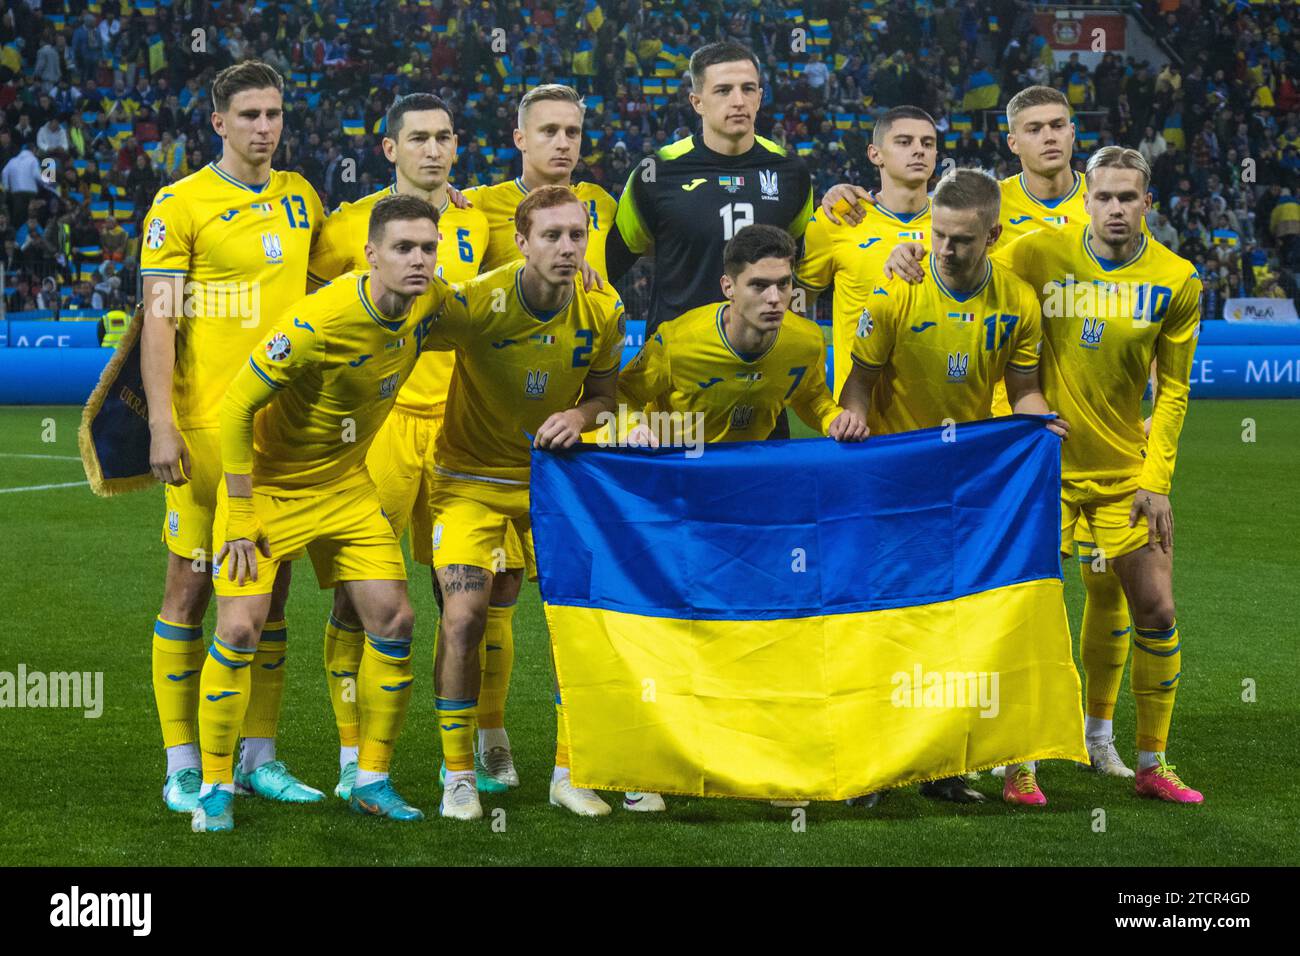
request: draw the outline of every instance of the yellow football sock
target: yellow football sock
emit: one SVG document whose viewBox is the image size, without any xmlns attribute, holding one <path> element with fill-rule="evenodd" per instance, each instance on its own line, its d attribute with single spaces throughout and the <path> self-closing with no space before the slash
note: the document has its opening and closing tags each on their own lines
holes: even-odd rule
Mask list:
<svg viewBox="0 0 1300 956">
<path fill-rule="evenodd" d="M 560 768 L 569 768 L 570 761 L 569 741 L 560 693 L 556 691 L 554 698 L 556 717 L 556 744 L 555 767 Z"/>
<path fill-rule="evenodd" d="M 474 770 L 473 742 L 476 729 L 477 698 L 455 699 L 436 697 L 435 702 L 444 759 L 449 772 Z"/>
<path fill-rule="evenodd" d="M 254 662 L 255 652 L 251 650 L 243 651 L 226 645 L 215 635 L 201 671 L 198 718 L 203 776 L 204 783 L 233 783 L 233 759 L 236 742 L 248 708 L 251 684 L 250 665 Z"/>
<path fill-rule="evenodd" d="M 287 637 L 287 624 L 283 621 L 265 623 L 263 627 L 251 672 L 251 688 L 242 737 L 275 739 L 284 692 Z"/>
<path fill-rule="evenodd" d="M 1140 751 L 1165 752 L 1179 677 L 1181 672 L 1180 637 L 1176 624 L 1166 629 L 1150 629 L 1135 627 L 1131 686 L 1136 699 L 1137 723 L 1137 746 Z"/>
<path fill-rule="evenodd" d="M 395 745 L 404 724 L 410 698 L 413 679 L 410 638 L 381 637 L 365 632 L 365 640 L 357 680 L 357 698 L 360 736 L 358 770 L 387 774 Z"/>
<path fill-rule="evenodd" d="M 158 617 L 155 623 L 152 647 L 152 676 L 155 699 L 161 726 L 164 748 L 195 743 L 198 739 L 197 717 L 200 677 L 206 651 L 202 638 L 202 627 L 176 624 Z"/>
<path fill-rule="evenodd" d="M 1080 571 L 1086 591 L 1086 599 L 1083 613 L 1080 652 L 1085 678 L 1086 716 L 1111 721 L 1120 689 L 1130 641 L 1130 626 L 1128 606 L 1118 577 L 1111 571 L 1094 571 L 1087 562 L 1080 561 Z"/>
<path fill-rule="evenodd" d="M 512 620 L 515 609 L 514 605 L 506 606 L 492 606 L 488 608 L 484 637 L 480 645 L 480 659 L 482 672 L 478 711 L 478 728 L 483 729 L 504 728 L 504 715 L 514 657 Z"/>
<path fill-rule="evenodd" d="M 358 746 L 359 736 L 358 677 L 365 641 L 361 627 L 352 628 L 340 622 L 331 614 L 325 629 L 324 656 L 328 690 L 338 729 L 340 746 L 347 747 Z"/>
</svg>

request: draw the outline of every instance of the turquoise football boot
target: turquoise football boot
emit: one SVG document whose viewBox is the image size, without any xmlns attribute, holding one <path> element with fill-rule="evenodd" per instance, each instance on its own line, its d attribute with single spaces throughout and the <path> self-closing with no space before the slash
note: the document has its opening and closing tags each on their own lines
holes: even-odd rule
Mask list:
<svg viewBox="0 0 1300 956">
<path fill-rule="evenodd" d="M 479 792 L 488 793 L 502 793 L 510 790 L 509 785 L 497 779 L 486 772 L 476 758 L 476 788 Z M 439 781 L 445 788 L 447 769 L 445 762 L 441 766 L 439 773 Z"/>
<path fill-rule="evenodd" d="M 205 797 L 201 799 L 192 815 L 191 825 L 193 832 L 229 832 L 234 830 L 233 808 L 234 802 L 234 793 L 218 788 L 212 791 Z"/>
<path fill-rule="evenodd" d="M 298 803 L 310 803 L 324 800 L 323 792 L 304 784 L 291 774 L 281 760 L 273 760 L 259 766 L 251 774 L 243 772 L 237 765 L 234 775 L 235 789 L 241 795 L 255 794 L 264 798 L 281 802 Z"/>
<path fill-rule="evenodd" d="M 357 774 L 358 766 L 357 761 L 352 761 L 341 769 L 338 783 L 334 790 L 335 795 L 345 801 L 350 801 L 352 791 L 354 787 Z"/>
<path fill-rule="evenodd" d="M 349 805 L 353 811 L 363 814 L 383 817 L 392 820 L 408 822 L 420 821 L 424 819 L 424 814 L 417 808 L 407 803 L 392 786 L 388 777 L 352 790 Z"/>
<path fill-rule="evenodd" d="M 191 813 L 198 807 L 202 777 L 200 769 L 191 767 L 180 770 L 167 776 L 163 790 L 164 802 L 168 809 L 176 812 Z"/>
</svg>

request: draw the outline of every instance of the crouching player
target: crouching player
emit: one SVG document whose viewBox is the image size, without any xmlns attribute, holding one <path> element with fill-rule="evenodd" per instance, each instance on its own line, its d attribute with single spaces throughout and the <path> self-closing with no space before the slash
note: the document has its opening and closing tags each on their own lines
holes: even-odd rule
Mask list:
<svg viewBox="0 0 1300 956">
<path fill-rule="evenodd" d="M 467 821 L 483 815 L 476 787 L 473 746 L 480 685 L 479 643 L 483 640 L 496 568 L 511 526 L 530 547 L 528 433 L 538 448 L 567 448 L 595 426 L 598 415 L 612 413 L 623 334 L 623 305 L 612 291 L 584 288 L 579 275 L 588 236 L 588 210 L 569 188 L 551 185 L 532 189 L 515 210 L 516 240 L 525 258 L 458 285 L 429 330 L 428 348 L 456 350 L 443 427 L 435 440 L 436 479 L 429 496 L 433 504 L 433 561 L 442 597 L 441 634 L 435 660 L 436 707 L 447 772 L 440 814 Z M 610 807 L 591 790 L 574 788 L 569 780 L 567 734 L 557 694 L 557 752 L 549 799 L 581 815 L 607 815 Z"/>
<path fill-rule="evenodd" d="M 685 419 L 682 434 L 698 420 L 703 432 L 692 436 L 702 442 L 763 440 L 770 434 L 780 413 L 789 405 L 809 427 L 838 440 L 861 441 L 868 433 L 862 417 L 835 404 L 828 391 L 824 371 L 825 347 L 820 329 L 809 320 L 789 311 L 793 290 L 794 242 L 784 230 L 764 225 L 751 225 L 740 229 L 724 248 L 721 288 L 726 300 L 695 308 L 662 325 L 619 376 L 620 404 L 650 420 L 636 425 L 627 436 L 627 444 L 659 446 L 662 437 L 652 425 L 659 422 Z"/>
<path fill-rule="evenodd" d="M 357 681 L 360 716 L 359 770 L 350 803 L 355 811 L 401 820 L 422 820 L 422 813 L 400 797 L 388 780 L 388 765 L 405 717 L 412 681 L 410 660 L 413 614 L 407 597 L 404 559 L 365 465 L 367 451 L 416 361 L 433 317 L 451 287 L 434 275 L 438 238 L 437 213 L 427 201 L 413 196 L 393 196 L 376 202 L 369 221 L 366 255 L 371 271 L 349 273 L 290 308 L 232 381 L 221 410 L 221 442 L 225 483 L 218 497 L 213 539 L 224 541 L 212 570 L 218 602 L 217 632 L 200 676 L 199 725 L 204 781 L 192 824 L 195 831 L 233 830 L 232 753 L 248 702 L 249 674 L 278 565 L 306 551 L 322 588 L 345 587 L 367 634 Z"/>
<path fill-rule="evenodd" d="M 1039 383 L 1038 363 L 1042 342 L 1041 310 L 1035 291 L 1008 269 L 989 260 L 989 251 L 999 236 L 1000 189 L 996 180 L 977 169 L 954 169 L 941 179 L 932 197 L 932 251 L 925 264 L 926 277 L 915 286 L 896 276 L 871 297 L 862 313 L 852 348 L 853 367 L 839 399 L 844 406 L 864 416 L 872 432 L 888 434 L 991 418 L 994 384 L 1003 379 L 1014 413 L 1049 414 Z M 1040 805 L 1047 802 L 1036 781 L 1032 763 L 1007 776 L 1003 798 L 1014 804 Z M 922 794 L 955 802 L 975 802 L 984 798 L 956 776 L 922 785 Z M 1064 439 L 1070 426 L 1057 418 L 1046 426 Z"/>
</svg>

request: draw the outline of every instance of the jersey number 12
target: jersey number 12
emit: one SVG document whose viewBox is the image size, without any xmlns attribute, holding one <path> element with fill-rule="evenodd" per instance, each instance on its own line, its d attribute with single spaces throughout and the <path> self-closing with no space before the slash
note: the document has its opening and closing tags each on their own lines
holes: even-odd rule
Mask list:
<svg viewBox="0 0 1300 956">
<path fill-rule="evenodd" d="M 744 202 L 738 202 L 725 205 L 719 209 L 719 215 L 723 221 L 724 240 L 730 240 L 741 228 L 754 223 L 754 212 L 752 203 Z"/>
</svg>

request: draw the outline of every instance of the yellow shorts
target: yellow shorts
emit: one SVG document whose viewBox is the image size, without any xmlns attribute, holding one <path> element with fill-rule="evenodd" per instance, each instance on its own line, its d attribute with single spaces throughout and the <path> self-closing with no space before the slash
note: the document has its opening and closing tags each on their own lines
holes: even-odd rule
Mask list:
<svg viewBox="0 0 1300 956">
<path fill-rule="evenodd" d="M 530 580 L 537 578 L 532 542 L 528 487 L 438 475 L 432 490 L 432 547 L 434 568 L 461 564 L 479 567 L 495 572 L 524 567 Z M 510 551 L 511 537 L 522 552 L 522 560 L 514 564 Z"/>
<path fill-rule="evenodd" d="M 212 568 L 215 592 L 220 596 L 270 594 L 279 564 L 308 554 L 313 564 L 320 588 L 329 589 L 346 580 L 407 580 L 406 569 L 400 546 L 387 519 L 383 515 L 375 488 L 369 483 L 345 491 L 305 497 L 276 497 L 254 492 L 254 507 L 268 536 L 271 558 L 258 554 L 258 579 L 241 585 L 228 579 L 216 563 Z M 224 481 L 218 493 L 213 539 L 224 541 L 228 502 Z"/>
<path fill-rule="evenodd" d="M 210 563 L 217 491 L 223 479 L 218 428 L 181 429 L 181 435 L 189 452 L 190 470 L 187 483 L 180 486 L 164 485 L 166 509 L 161 539 L 170 551 L 186 559 Z"/>
<path fill-rule="evenodd" d="M 1140 517 L 1136 525 L 1130 529 L 1128 523 L 1134 495 L 1139 486 L 1137 477 L 1128 478 L 1062 482 L 1061 514 L 1062 518 L 1061 551 L 1067 554 L 1074 550 L 1074 542 L 1079 542 L 1081 549 L 1086 542 L 1089 559 L 1095 547 L 1109 561 L 1145 546 L 1149 540 L 1146 517 Z"/>
<path fill-rule="evenodd" d="M 398 539 L 409 529 L 413 560 L 428 566 L 432 565 L 432 488 L 437 477 L 433 459 L 434 443 L 443 423 L 443 405 L 439 405 L 433 415 L 418 415 L 395 406 L 374 440 L 367 456 L 367 465 L 378 492 L 380 501 Z M 520 569 L 526 566 L 524 553 L 517 534 L 511 529 L 507 539 L 505 569 Z"/>
</svg>

